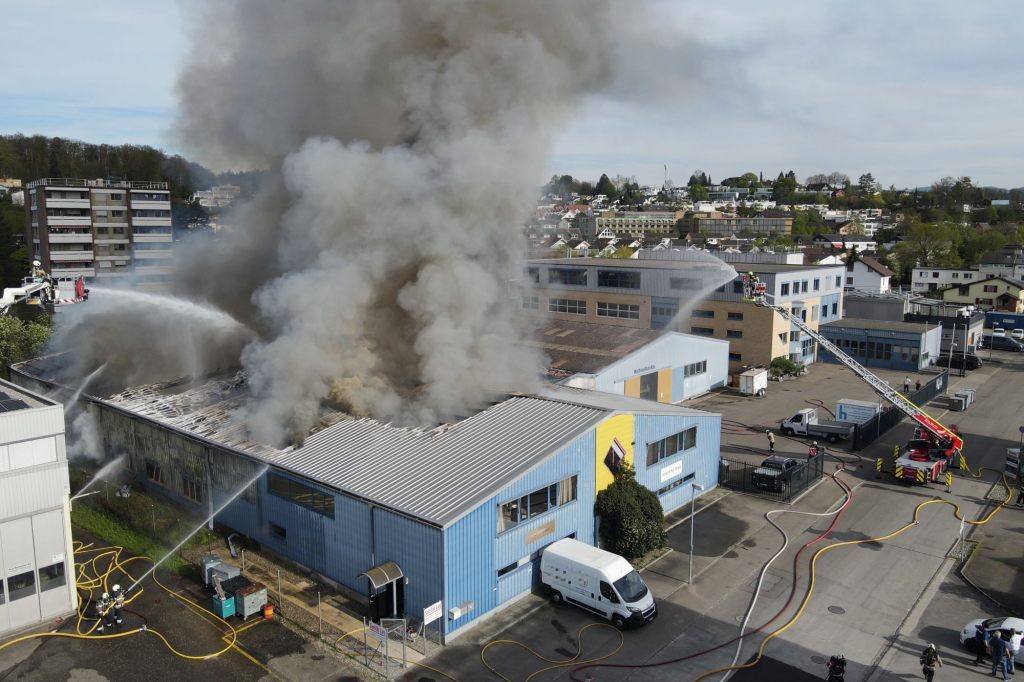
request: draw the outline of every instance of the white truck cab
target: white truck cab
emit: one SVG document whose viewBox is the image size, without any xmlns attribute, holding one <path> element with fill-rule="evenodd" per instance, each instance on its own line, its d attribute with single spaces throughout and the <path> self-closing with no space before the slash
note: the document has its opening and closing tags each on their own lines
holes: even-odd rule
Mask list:
<svg viewBox="0 0 1024 682">
<path fill-rule="evenodd" d="M 622 557 L 574 539 L 567 538 L 554 542 L 541 552 L 541 581 L 550 589 L 552 601 L 556 603 L 568 602 L 602 616 L 619 628 L 623 628 L 629 623 L 640 625 L 653 620 L 657 614 L 657 608 L 651 593 L 637 571 Z"/>
</svg>

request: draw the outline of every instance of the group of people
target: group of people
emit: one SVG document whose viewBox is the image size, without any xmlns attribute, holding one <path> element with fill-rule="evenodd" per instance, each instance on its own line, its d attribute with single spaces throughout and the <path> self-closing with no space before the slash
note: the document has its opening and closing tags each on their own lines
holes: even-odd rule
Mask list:
<svg viewBox="0 0 1024 682">
<path fill-rule="evenodd" d="M 123 610 L 125 603 L 125 595 L 120 586 L 115 584 L 110 592 L 103 592 L 97 604 L 97 612 L 99 623 L 95 631 L 101 635 L 108 630 L 112 630 L 123 623 Z"/>
<path fill-rule="evenodd" d="M 1002 672 L 1002 679 L 1006 680 L 1015 673 L 1015 659 L 1019 651 L 1024 632 L 1008 629 L 990 632 L 980 623 L 976 626 L 975 637 L 975 649 L 976 655 L 975 664 L 982 664 L 987 653 L 992 659 L 992 666 L 991 675 L 995 676 L 998 670 Z"/>
</svg>

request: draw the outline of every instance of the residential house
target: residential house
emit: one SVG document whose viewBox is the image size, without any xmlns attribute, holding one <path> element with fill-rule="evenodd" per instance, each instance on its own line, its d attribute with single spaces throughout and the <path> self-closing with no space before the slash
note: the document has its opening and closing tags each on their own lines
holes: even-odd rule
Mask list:
<svg viewBox="0 0 1024 682">
<path fill-rule="evenodd" d="M 1008 277 L 989 277 L 980 280 L 936 291 L 935 295 L 940 296 L 944 301 L 961 305 L 973 305 L 983 310 L 1024 313 L 1024 281 Z"/>
<path fill-rule="evenodd" d="M 845 288 L 849 289 L 879 293 L 886 293 L 891 291 L 891 279 L 895 273 L 871 256 L 860 256 L 851 262 L 849 258 L 845 264 L 847 271 L 845 278 Z"/>
<path fill-rule="evenodd" d="M 980 280 L 984 278 L 977 268 L 954 268 L 922 267 L 918 266 L 912 269 L 911 284 L 911 291 L 915 293 L 926 293 L 949 287 Z"/>
</svg>

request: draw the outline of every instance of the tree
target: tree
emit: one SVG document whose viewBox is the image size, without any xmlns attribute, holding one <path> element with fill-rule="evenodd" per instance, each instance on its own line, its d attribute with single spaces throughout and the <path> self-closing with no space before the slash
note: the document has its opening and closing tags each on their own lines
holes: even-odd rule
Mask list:
<svg viewBox="0 0 1024 682">
<path fill-rule="evenodd" d="M 910 227 L 904 239 L 897 247 L 894 255 L 900 263 L 900 267 L 905 270 L 918 266 L 931 267 L 958 267 L 962 261 L 956 249 L 961 240 L 959 232 L 950 225 L 915 222 Z"/>
<path fill-rule="evenodd" d="M 25 212 L 23 207 L 13 205 L 8 196 L 0 196 L 0 291 L 5 287 L 18 286 L 21 280 L 28 274 L 29 264 L 29 256 L 28 247 L 23 245 L 25 225 Z"/>
<path fill-rule="evenodd" d="M 803 369 L 803 365 L 791 360 L 786 356 L 778 356 L 771 361 L 769 368 L 769 372 L 773 377 L 786 376 L 794 376 L 799 374 Z"/>
<path fill-rule="evenodd" d="M 695 185 L 701 185 L 706 186 L 710 184 L 710 180 L 707 174 L 702 170 L 698 169 L 693 172 L 687 184 L 691 187 Z"/>
<path fill-rule="evenodd" d="M 620 467 L 612 484 L 598 494 L 594 510 L 600 519 L 600 535 L 602 543 L 608 550 L 629 559 L 636 558 L 665 545 L 666 537 L 663 527 L 664 517 L 663 510 L 656 494 L 636 481 L 634 469 L 629 462 L 624 462 Z"/>
<path fill-rule="evenodd" d="M 696 184 L 688 186 L 688 194 L 691 201 L 695 202 L 708 200 L 710 195 L 707 187 L 701 184 Z"/>
<path fill-rule="evenodd" d="M 595 193 L 606 196 L 610 199 L 618 196 L 618 190 L 606 174 L 602 174 L 595 188 Z"/>
<path fill-rule="evenodd" d="M 615 249 L 613 253 L 611 254 L 611 258 L 622 259 L 627 259 L 632 258 L 633 254 L 633 250 L 626 246 L 622 246 Z"/>
<path fill-rule="evenodd" d="M 47 325 L 38 321 L 32 321 L 26 322 L 13 315 L 0 316 L 0 376 L 6 376 L 8 366 L 36 356 L 41 353 L 49 337 L 50 329 Z"/>
<path fill-rule="evenodd" d="M 872 196 L 879 191 L 880 187 L 879 183 L 874 178 L 872 174 L 869 172 L 861 175 L 858 181 L 858 191 L 861 196 L 867 197 Z"/>
<path fill-rule="evenodd" d="M 741 187 L 756 188 L 760 186 L 758 175 L 752 172 L 748 172 L 740 176 L 736 184 L 737 186 Z"/>
<path fill-rule="evenodd" d="M 829 185 L 836 189 L 848 187 L 850 183 L 850 178 L 846 174 L 836 171 L 834 171 L 827 175 L 826 178 Z"/>
</svg>

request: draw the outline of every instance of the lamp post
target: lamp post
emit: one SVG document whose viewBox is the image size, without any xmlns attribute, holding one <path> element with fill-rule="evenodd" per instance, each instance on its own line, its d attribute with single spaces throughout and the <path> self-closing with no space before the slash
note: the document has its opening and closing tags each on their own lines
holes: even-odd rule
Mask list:
<svg viewBox="0 0 1024 682">
<path fill-rule="evenodd" d="M 690 547 L 688 571 L 688 584 L 692 585 L 693 581 L 693 566 L 694 544 L 695 505 L 696 493 L 705 491 L 705 487 L 701 484 L 693 483 L 691 486 L 691 514 L 690 523 L 691 527 L 690 540 Z"/>
</svg>

